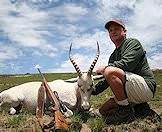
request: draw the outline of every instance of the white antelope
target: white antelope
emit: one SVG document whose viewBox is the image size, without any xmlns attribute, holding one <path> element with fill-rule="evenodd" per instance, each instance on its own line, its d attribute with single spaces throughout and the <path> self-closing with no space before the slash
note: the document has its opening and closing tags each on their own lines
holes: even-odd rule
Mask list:
<svg viewBox="0 0 162 132">
<path fill-rule="evenodd" d="M 69 56 L 70 60 L 72 63 L 76 71 L 77 71 L 78 77 L 67 80 L 57 80 L 50 82 L 48 82 L 48 84 L 52 90 L 53 91 L 57 91 L 59 98 L 66 106 L 68 108 L 73 111 L 74 110 L 89 110 L 90 106 L 89 101 L 90 96 L 94 86 L 93 85 L 93 80 L 98 79 L 102 76 L 94 76 L 92 75 L 92 71 L 98 59 L 100 53 L 99 48 L 98 41 L 97 43 L 97 53 L 95 58 L 89 69 L 87 73 L 82 73 L 77 65 L 71 56 L 71 50 L 72 44 L 70 45 Z M 0 93 L 0 107 L 6 103 L 10 104 L 10 114 L 14 114 L 20 110 L 20 106 L 22 106 L 26 108 L 30 111 L 31 111 L 35 112 L 37 104 L 38 90 L 40 87 L 42 82 L 29 82 L 7 89 L 9 90 L 5 90 Z M 45 103 L 49 104 L 47 99 Z M 70 114 L 65 116 L 68 116 L 72 114 L 73 113 L 68 113 Z"/>
</svg>

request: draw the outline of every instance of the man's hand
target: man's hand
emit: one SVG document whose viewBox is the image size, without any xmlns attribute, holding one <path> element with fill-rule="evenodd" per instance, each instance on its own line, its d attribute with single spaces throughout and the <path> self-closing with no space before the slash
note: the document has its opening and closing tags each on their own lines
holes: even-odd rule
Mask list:
<svg viewBox="0 0 162 132">
<path fill-rule="evenodd" d="M 102 74 L 102 76 L 104 72 L 107 67 L 108 66 L 100 66 L 102 67 L 97 68 L 96 73 L 98 74 Z"/>
</svg>

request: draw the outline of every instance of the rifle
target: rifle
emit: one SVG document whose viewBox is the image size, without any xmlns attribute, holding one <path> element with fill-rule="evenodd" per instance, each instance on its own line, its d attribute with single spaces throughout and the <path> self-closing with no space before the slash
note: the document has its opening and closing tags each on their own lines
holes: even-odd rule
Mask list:
<svg viewBox="0 0 162 132">
<path fill-rule="evenodd" d="M 60 109 L 60 101 L 57 99 L 60 99 L 56 96 L 57 92 L 55 91 L 54 90 L 55 94 L 53 92 L 47 83 L 46 79 L 45 78 L 41 72 L 39 68 L 37 68 L 41 76 L 43 81 L 42 82 L 41 86 L 38 92 L 38 104 L 36 112 L 36 117 L 38 118 L 39 124 L 40 124 L 42 129 L 44 128 L 44 129 L 48 127 L 48 125 L 44 125 L 43 127 L 42 122 L 41 120 L 43 116 L 43 112 L 44 106 L 41 105 L 44 105 L 44 100 L 43 101 L 39 101 L 40 98 L 40 100 L 44 99 L 45 95 L 44 96 L 45 92 L 52 103 L 53 105 L 50 110 L 51 110 L 53 114 L 54 112 L 54 117 L 53 121 L 52 121 L 48 124 L 54 124 L 54 126 L 55 130 L 62 129 L 68 129 L 69 125 L 64 116 L 61 112 Z"/>
</svg>

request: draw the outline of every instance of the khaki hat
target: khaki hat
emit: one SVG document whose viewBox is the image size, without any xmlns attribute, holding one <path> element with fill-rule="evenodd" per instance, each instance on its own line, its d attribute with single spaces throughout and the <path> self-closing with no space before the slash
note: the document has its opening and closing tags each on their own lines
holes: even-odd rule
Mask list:
<svg viewBox="0 0 162 132">
<path fill-rule="evenodd" d="M 105 26 L 105 27 L 108 31 L 110 26 L 112 23 L 115 23 L 121 26 L 125 29 L 125 24 L 120 20 L 119 20 L 113 19 L 115 20 L 111 20 L 106 23 Z"/>
</svg>

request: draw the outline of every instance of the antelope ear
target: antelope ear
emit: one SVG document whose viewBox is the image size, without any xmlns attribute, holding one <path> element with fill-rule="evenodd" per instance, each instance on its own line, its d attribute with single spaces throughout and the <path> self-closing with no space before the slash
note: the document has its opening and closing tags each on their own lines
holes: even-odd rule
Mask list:
<svg viewBox="0 0 162 132">
<path fill-rule="evenodd" d="M 104 76 L 102 75 L 95 75 L 97 76 L 93 76 L 93 80 L 99 80 L 104 78 Z"/>
<path fill-rule="evenodd" d="M 73 78 L 65 80 L 63 81 L 67 82 L 71 82 L 72 83 L 77 82 L 78 78 L 77 76 L 77 78 Z"/>
</svg>

